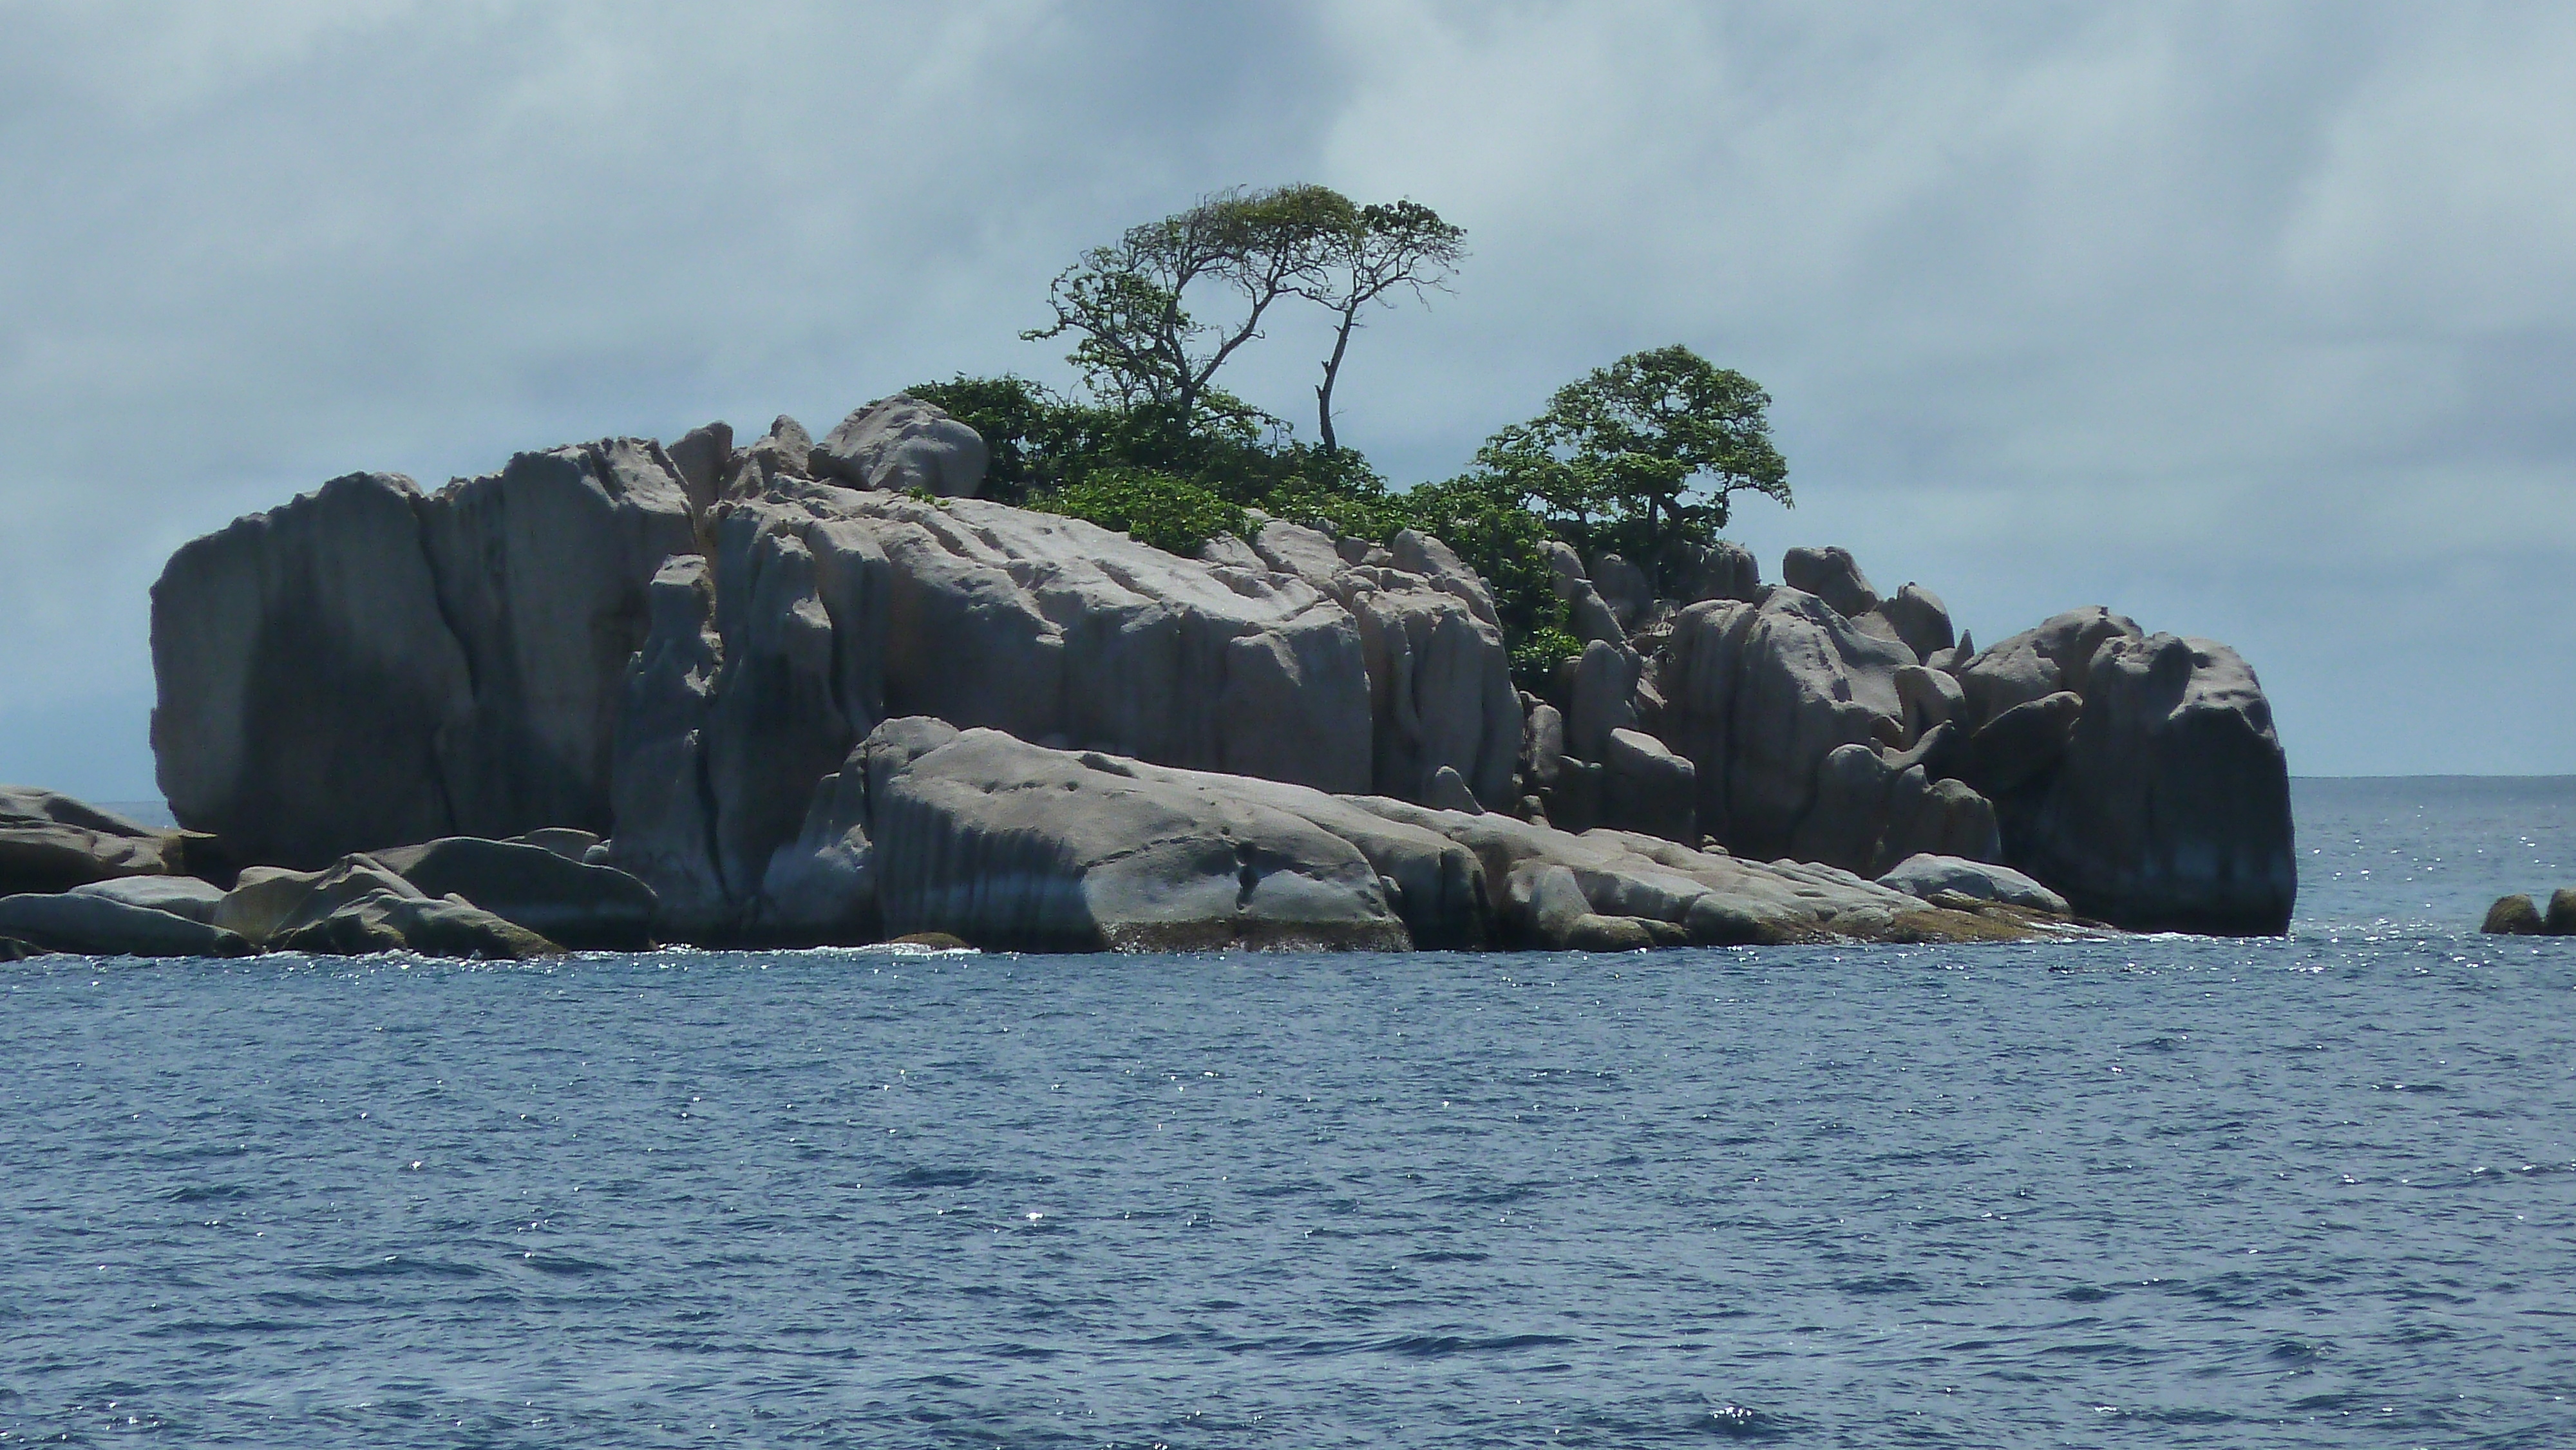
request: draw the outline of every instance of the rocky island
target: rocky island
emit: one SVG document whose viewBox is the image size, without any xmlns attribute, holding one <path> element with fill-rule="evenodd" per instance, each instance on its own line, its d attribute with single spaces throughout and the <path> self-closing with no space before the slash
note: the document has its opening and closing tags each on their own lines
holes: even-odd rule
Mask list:
<svg viewBox="0 0 2576 1450">
<path fill-rule="evenodd" d="M 744 445 L 721 423 L 664 443 L 625 438 L 519 454 L 498 472 L 426 491 L 398 474 L 353 474 L 180 548 L 153 590 L 154 753 L 178 832 L 153 832 L 42 791 L 0 793 L 0 938 L 26 950 L 191 954 L 398 949 L 509 957 L 579 947 L 854 945 L 925 933 L 1008 950 L 1639 948 L 1688 944 L 2009 939 L 2096 926 L 2252 935 L 2285 930 L 2297 890 L 2285 762 L 2260 685 L 2233 650 L 2082 608 L 1980 650 L 1919 585 L 1882 595 L 1842 549 L 1793 549 L 1774 583 L 1734 544 L 1697 544 L 1656 573 L 1552 541 L 1543 555 L 1574 646 L 1554 671 L 1519 688 L 1489 583 L 1437 537 L 1407 528 L 1377 540 L 1252 511 L 1187 557 L 1084 520 L 983 499 L 986 440 L 926 400 L 902 394 L 856 410 L 818 441 L 789 418 Z"/>
</svg>

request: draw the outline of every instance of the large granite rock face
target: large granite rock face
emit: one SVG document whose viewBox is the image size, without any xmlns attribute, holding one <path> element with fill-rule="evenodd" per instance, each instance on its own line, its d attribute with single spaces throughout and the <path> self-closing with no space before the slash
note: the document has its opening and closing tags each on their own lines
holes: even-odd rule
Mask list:
<svg viewBox="0 0 2576 1450">
<path fill-rule="evenodd" d="M 609 862 L 649 883 L 659 902 L 658 930 L 677 939 L 703 941 L 721 937 L 733 914 L 716 854 L 716 804 L 710 792 L 706 761 L 723 642 L 714 629 L 715 593 L 707 561 L 690 554 L 665 561 L 649 586 L 650 631 L 630 663 L 625 682 L 625 705 L 615 734 L 612 803 L 617 832 L 609 844 Z"/>
<path fill-rule="evenodd" d="M 2286 764 L 2266 699 L 2251 669 L 2225 645 L 2161 634 L 2139 638 L 2116 632 L 2107 635 L 2079 672 L 2082 705 L 2055 770 L 1997 799 L 2007 860 L 2063 893 L 2079 911 L 2127 928 L 2266 935 L 2287 930 L 2296 894 L 2296 863 Z"/>
<path fill-rule="evenodd" d="M 1902 642 L 1863 631 L 1814 595 L 1782 585 L 1759 604 L 1714 600 L 1690 606 L 1676 617 L 1656 671 L 1663 706 L 1657 734 L 1697 768 L 1699 827 L 1740 855 L 1768 858 L 1796 855 L 1802 831 L 1814 842 L 1822 823 L 1813 822 L 1822 790 L 1829 812 L 1840 798 L 1823 778 L 1827 761 L 1841 746 L 1901 743 L 1905 708 L 1897 693 L 1896 671 L 1918 662 Z M 1838 840 L 1868 839 L 1869 850 L 1839 849 L 1821 857 L 1849 870 L 1866 870 L 1878 833 L 1857 825 L 1832 832 Z"/>
<path fill-rule="evenodd" d="M 174 844 L 170 833 L 155 831 L 60 793 L 25 787 L 0 787 L 0 895 L 60 892 L 91 882 L 166 873 Z"/>
<path fill-rule="evenodd" d="M 1638 692 L 1648 727 L 1698 768 L 1699 827 L 1741 855 L 1794 857 L 1878 876 L 1918 853 L 2008 863 L 2059 893 L 2080 913 L 2126 927 L 2236 933 L 2284 930 L 2296 890 L 2285 763 L 2259 684 L 2224 646 L 2144 634 L 2132 621 L 2099 607 L 2068 611 L 1980 653 L 1952 643 L 1946 609 L 1916 585 L 1882 601 L 1843 550 L 1793 552 L 1785 572 L 1864 612 L 1859 619 L 1799 587 L 1774 588 L 1761 603 L 1706 602 L 1681 610 Z"/>
<path fill-rule="evenodd" d="M 1416 758 L 1441 754 L 1439 731 L 1380 731 L 1372 713 L 1371 649 L 1388 664 L 1389 720 L 1449 724 L 1447 662 L 1468 652 L 1451 637 L 1480 627 L 1467 603 L 1443 588 L 1353 588 L 1371 626 L 1293 574 L 1186 561 L 1081 521 L 962 499 L 933 505 L 899 495 L 810 485 L 726 503 L 716 512 L 714 565 L 674 559 L 654 586 L 654 627 L 636 658 L 616 753 L 614 863 L 644 878 L 664 900 L 663 932 L 686 939 L 810 937 L 824 928 L 809 908 L 780 909 L 768 894 L 774 856 L 806 831 L 817 785 L 883 717 L 912 714 L 1165 763 L 1351 790 L 1368 789 L 1380 740 L 1429 741 Z M 1506 793 L 1519 720 L 1515 701 L 1500 773 Z"/>
<path fill-rule="evenodd" d="M 616 440 L 517 456 L 500 474 L 456 482 L 428 497 L 400 475 L 356 474 L 181 548 L 153 589 L 153 655 L 160 692 L 152 727 L 161 785 L 183 827 L 217 834 L 246 859 L 315 866 L 352 850 L 454 834 L 505 836 L 547 825 L 607 829 L 612 739 L 627 660 L 645 637 L 646 587 L 664 557 L 696 548 L 684 487 L 658 444 Z"/>
<path fill-rule="evenodd" d="M 1481 805 L 1498 806 L 1511 802 L 1523 721 L 1495 608 L 1481 580 L 1440 541 L 1408 530 L 1395 536 L 1387 564 L 1351 563 L 1322 533 L 1287 522 L 1270 522 L 1257 531 L 1251 548 L 1274 573 L 1299 578 L 1346 608 L 1359 629 L 1370 693 L 1371 765 L 1368 785 L 1303 780 L 1330 789 L 1363 789 L 1415 800 L 1426 799 L 1434 778 L 1443 767 L 1454 770 Z"/>
</svg>

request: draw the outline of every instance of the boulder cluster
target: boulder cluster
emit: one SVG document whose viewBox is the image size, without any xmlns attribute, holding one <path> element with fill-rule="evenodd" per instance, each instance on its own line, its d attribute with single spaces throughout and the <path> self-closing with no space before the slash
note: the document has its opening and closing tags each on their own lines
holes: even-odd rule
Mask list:
<svg viewBox="0 0 2576 1450">
<path fill-rule="evenodd" d="M 2481 927 L 2482 933 L 2496 935 L 2527 935 L 2576 936 L 2576 888 L 2560 888 L 2552 893 L 2544 911 L 2530 895 L 2512 894 L 2498 899 L 2488 910 Z"/>
<path fill-rule="evenodd" d="M 856 411 L 818 442 L 790 418 L 743 447 L 718 423 L 669 444 L 625 438 L 519 455 L 499 472 L 428 492 L 397 474 L 354 474 L 179 549 L 153 591 L 154 751 L 179 832 L 155 833 L 41 792 L 0 797 L 0 938 L 55 951 L 411 950 L 506 957 L 564 948 L 859 943 L 925 934 L 1017 949 L 1618 947 L 1815 940 L 1965 940 L 2047 933 L 2081 922 L 2227 932 L 2281 931 L 2295 890 L 2284 763 L 2259 686 L 2234 653 L 2087 609 L 1977 652 L 1919 586 L 1882 598 L 1843 550 L 1793 550 L 1776 585 L 1732 544 L 1680 552 L 1657 571 L 1555 545 L 1553 574 L 1583 648 L 1541 692 L 1518 692 L 1486 584 L 1438 539 L 1406 531 L 1381 544 L 1267 517 L 1185 559 L 1081 521 L 977 500 L 985 445 L 932 406 L 902 395 Z"/>
</svg>

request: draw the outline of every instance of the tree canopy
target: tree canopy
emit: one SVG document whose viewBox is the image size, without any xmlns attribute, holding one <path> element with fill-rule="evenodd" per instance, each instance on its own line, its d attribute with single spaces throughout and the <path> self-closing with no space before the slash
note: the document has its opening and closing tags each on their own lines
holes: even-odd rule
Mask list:
<svg viewBox="0 0 2576 1450">
<path fill-rule="evenodd" d="M 1428 207 L 1405 199 L 1396 203 L 1352 208 L 1347 202 L 1318 233 L 1316 256 L 1293 285 L 1303 297 L 1327 309 L 1335 318 L 1334 346 L 1322 365 L 1323 376 L 1316 388 L 1320 444 L 1326 452 L 1338 450 L 1331 403 L 1352 333 L 1359 327 L 1362 311 L 1372 304 L 1391 303 L 1399 289 L 1421 299 L 1426 288 L 1444 289 L 1464 254 L 1464 230 L 1445 221 Z"/>
<path fill-rule="evenodd" d="M 1732 494 L 1751 490 L 1791 505 L 1786 465 L 1769 436 L 1767 393 L 1740 372 L 1718 368 L 1687 347 L 1678 344 L 1628 355 L 1558 390 L 1539 418 L 1501 430 L 1478 451 L 1476 467 L 1506 482 L 1577 538 L 1586 551 L 1608 547 L 1657 570 L 1675 542 L 1707 543 L 1728 522 Z"/>
<path fill-rule="evenodd" d="M 1049 288 L 1054 324 L 1022 334 L 1031 341 L 1076 334 L 1070 360 L 1096 394 L 1127 405 L 1165 408 L 1192 422 L 1210 400 L 1210 380 L 1234 353 L 1258 335 L 1262 318 L 1273 304 L 1312 281 L 1350 203 L 1338 193 L 1320 186 L 1292 185 L 1261 191 L 1228 190 L 1171 217 L 1130 228 L 1115 245 L 1092 248 L 1057 276 Z M 1223 320 L 1209 321 L 1189 311 L 1193 288 L 1232 294 Z"/>
<path fill-rule="evenodd" d="M 1488 582 L 1518 681 L 1538 689 L 1575 647 L 1545 549 L 1560 538 L 1588 556 L 1615 549 L 1661 580 L 1682 543 L 1708 543 L 1730 518 L 1732 496 L 1751 491 L 1790 504 L 1786 465 L 1769 436 L 1768 395 L 1750 379 L 1677 344 L 1627 355 L 1557 390 L 1539 416 L 1495 432 L 1460 476 L 1398 490 L 1334 433 L 1333 402 L 1352 334 L 1372 307 L 1446 288 L 1464 255 L 1464 232 L 1415 201 L 1359 206 L 1324 186 L 1227 191 L 1086 252 L 1050 284 L 1054 324 L 1023 334 L 1031 340 L 1068 336 L 1087 397 L 1060 394 L 1019 376 L 951 379 L 907 389 L 979 431 L 990 451 L 986 496 L 1091 520 L 1179 554 L 1196 554 L 1214 535 L 1245 532 L 1249 509 L 1381 543 L 1409 527 L 1440 537 Z M 1288 298 L 1324 308 L 1334 330 L 1316 394 L 1318 442 L 1299 442 L 1290 424 L 1219 386 L 1216 376 Z"/>
</svg>

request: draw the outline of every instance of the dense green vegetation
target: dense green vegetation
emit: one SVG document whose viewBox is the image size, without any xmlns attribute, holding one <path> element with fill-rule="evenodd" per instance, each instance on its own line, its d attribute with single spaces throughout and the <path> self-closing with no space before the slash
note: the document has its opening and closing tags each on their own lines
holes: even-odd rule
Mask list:
<svg viewBox="0 0 2576 1450">
<path fill-rule="evenodd" d="M 1558 390 L 1540 416 L 1495 433 L 1460 476 L 1398 490 L 1332 432 L 1331 399 L 1363 308 L 1442 285 L 1463 252 L 1463 233 L 1416 203 L 1361 207 L 1320 186 L 1224 194 L 1085 254 L 1050 290 L 1057 323 L 1027 336 L 1077 338 L 1070 357 L 1089 395 L 1065 396 L 1019 376 L 960 377 L 906 389 L 978 430 L 991 450 L 987 497 L 1096 522 L 1177 554 L 1194 554 L 1217 534 L 1245 532 L 1247 509 L 1383 543 L 1407 527 L 1440 537 L 1488 581 L 1520 682 L 1533 686 L 1577 649 L 1542 550 L 1555 537 L 1587 556 L 1613 549 L 1661 577 L 1683 545 L 1709 543 L 1728 520 L 1731 495 L 1748 490 L 1790 503 L 1785 464 L 1768 437 L 1767 395 L 1749 379 L 1677 345 L 1629 355 Z M 1270 309 L 1294 298 L 1328 309 L 1337 330 L 1317 393 L 1320 443 L 1298 442 L 1290 425 L 1216 385 L 1220 367 L 1253 339 Z M 1227 311 L 1219 323 L 1198 320 L 1186 306 L 1211 293 Z"/>
</svg>

